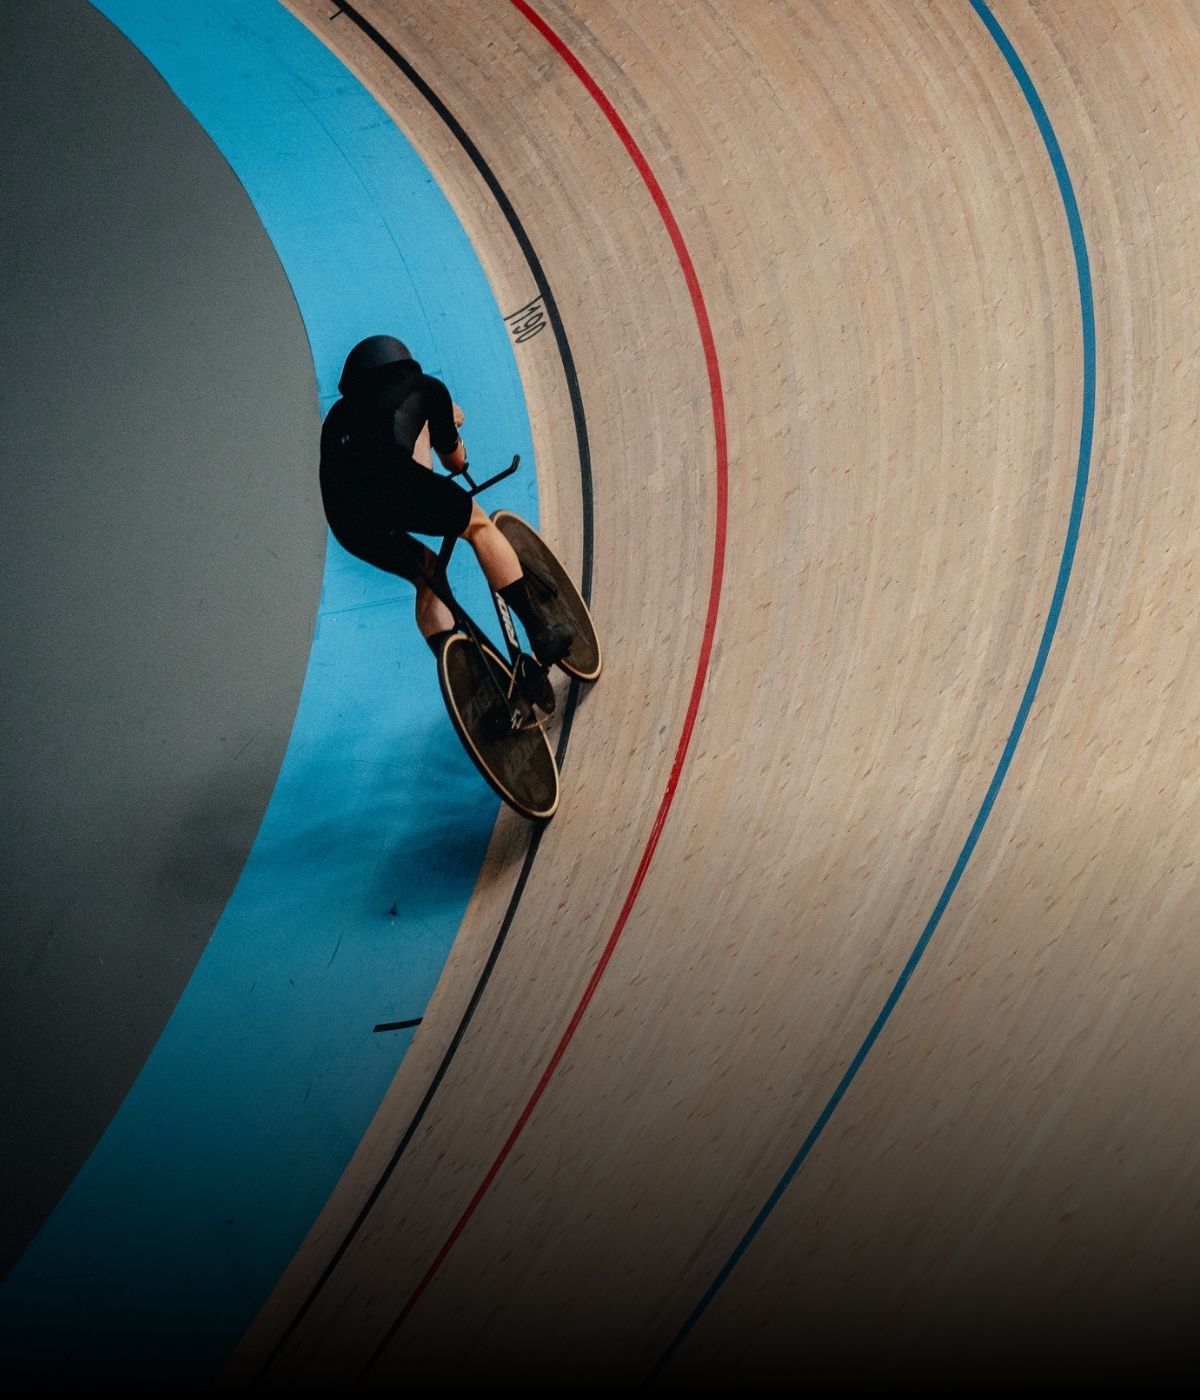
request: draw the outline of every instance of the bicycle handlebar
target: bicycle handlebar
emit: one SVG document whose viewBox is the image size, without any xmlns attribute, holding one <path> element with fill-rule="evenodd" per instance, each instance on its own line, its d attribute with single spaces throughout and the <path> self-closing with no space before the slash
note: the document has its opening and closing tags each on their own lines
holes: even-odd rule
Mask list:
<svg viewBox="0 0 1200 1400">
<path fill-rule="evenodd" d="M 517 471 L 520 461 L 519 453 L 514 455 L 510 466 L 480 484 L 476 484 L 472 478 L 467 467 L 457 474 L 465 479 L 470 488 L 469 494 L 474 497 Z"/>
</svg>

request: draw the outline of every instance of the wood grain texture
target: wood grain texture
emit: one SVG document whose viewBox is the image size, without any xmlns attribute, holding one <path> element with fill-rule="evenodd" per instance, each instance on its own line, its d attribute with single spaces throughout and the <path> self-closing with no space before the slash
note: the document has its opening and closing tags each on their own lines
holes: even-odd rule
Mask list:
<svg viewBox="0 0 1200 1400">
<path fill-rule="evenodd" d="M 751 1223 L 845 1073 L 932 913 L 997 769 L 1047 621 L 1076 485 L 1083 389 L 1080 291 L 1062 197 L 1026 97 L 969 3 L 688 0 L 654 8 L 607 0 L 541 0 L 538 8 L 625 121 L 678 220 L 710 319 L 728 417 L 730 494 L 717 640 L 675 799 L 615 954 L 546 1092 L 428 1287 L 365 1377 L 379 1389 L 412 1379 L 643 1380 Z M 1036 701 L 988 824 L 913 981 L 808 1161 L 665 1374 L 676 1381 L 798 1379 L 836 1364 L 848 1377 L 951 1364 L 1167 1367 L 1186 1336 L 1200 1271 L 1197 828 L 1196 438 L 1200 11 L 1194 4 L 1009 0 L 993 7 L 1045 103 L 1079 199 L 1097 300 L 1096 436 L 1075 569 Z M 368 1363 L 464 1213 L 534 1090 L 619 916 L 670 782 L 702 641 L 718 526 L 714 416 L 697 317 L 676 253 L 638 169 L 584 85 L 517 8 L 505 3 L 364 0 L 360 8 L 450 107 L 506 189 L 546 270 L 575 358 L 595 472 L 594 614 L 606 645 L 606 674 L 582 704 L 565 765 L 563 806 L 542 841 L 496 971 L 426 1116 L 335 1268 L 312 1295 L 426 1092 L 504 915 L 529 832 L 504 817 L 454 953 L 394 1087 L 320 1221 L 237 1353 L 229 1378 L 348 1377 Z M 384 54 L 324 0 L 291 4 L 371 89 L 420 150 L 462 218 L 506 311 L 534 295 L 527 264 L 462 146 Z M 552 335 L 517 350 L 537 448 L 544 532 L 578 569 L 581 499 L 568 387 Z"/>
</svg>

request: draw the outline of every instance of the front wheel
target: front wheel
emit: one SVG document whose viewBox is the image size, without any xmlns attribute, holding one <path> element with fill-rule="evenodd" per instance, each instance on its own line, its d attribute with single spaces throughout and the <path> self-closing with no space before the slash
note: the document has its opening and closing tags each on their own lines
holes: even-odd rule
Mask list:
<svg viewBox="0 0 1200 1400">
<path fill-rule="evenodd" d="M 510 511 L 498 510 L 491 518 L 513 548 L 522 566 L 530 595 L 539 612 L 550 621 L 565 623 L 572 630 L 573 640 L 569 651 L 557 664 L 570 675 L 587 682 L 594 682 L 602 671 L 602 657 L 600 643 L 588 608 L 563 566 L 546 543 L 528 523 Z"/>
<path fill-rule="evenodd" d="M 499 797 L 526 819 L 546 821 L 555 813 L 559 800 L 559 776 L 555 757 L 543 729 L 535 722 L 513 730 L 510 720 L 510 708 L 504 698 L 513 694 L 512 672 L 491 647 L 459 633 L 447 638 L 438 660 L 439 681 L 450 718 L 471 760 Z"/>
</svg>

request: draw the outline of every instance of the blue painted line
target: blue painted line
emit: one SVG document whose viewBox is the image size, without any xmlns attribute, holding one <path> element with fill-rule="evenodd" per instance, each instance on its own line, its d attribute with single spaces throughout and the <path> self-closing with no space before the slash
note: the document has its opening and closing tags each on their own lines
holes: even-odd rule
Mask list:
<svg viewBox="0 0 1200 1400">
<path fill-rule="evenodd" d="M 878 1039 L 936 931 L 972 855 L 1007 774 L 1039 686 L 1058 624 L 1074 561 L 1088 482 L 1094 430 L 1096 370 L 1095 323 L 1090 269 L 1083 228 L 1071 180 L 1053 126 L 1028 71 L 984 0 L 969 0 L 1006 60 L 1033 114 L 1053 168 L 1065 210 L 1076 266 L 1082 323 L 1083 385 L 1082 418 L 1074 490 L 1065 541 L 1052 598 L 1035 660 L 1009 736 L 978 813 L 933 912 L 871 1028 L 792 1161 L 739 1242 L 654 1367 L 650 1379 L 656 1378 L 677 1352 L 746 1253 L 815 1146 Z"/>
<path fill-rule="evenodd" d="M 0 1299 L 10 1370 L 130 1379 L 201 1377 L 217 1366 L 245 1330 L 322 1207 L 393 1078 L 412 1033 L 374 1034 L 376 1024 L 419 1018 L 439 975 L 478 875 L 498 807 L 449 728 L 429 655 L 412 622 L 413 587 L 360 563 L 329 542 L 319 618 L 299 707 L 277 784 L 241 879 L 176 1010 L 128 1097 L 75 1182 L 5 1283 Z M 213 139 L 245 187 L 291 281 L 308 335 L 323 405 L 332 402 L 342 359 L 353 341 L 381 329 L 402 334 L 428 370 L 445 378 L 469 415 L 465 431 L 479 476 L 517 452 L 532 463 L 531 436 L 509 334 L 468 238 L 423 163 L 386 114 L 309 31 L 273 0 L 94 0 L 97 7 L 139 47 Z M 536 521 L 535 477 L 529 466 L 488 499 Z M 487 616 L 487 592 L 472 558 L 456 559 L 456 582 L 470 611 Z M 311 462 L 297 463 L 297 482 L 315 483 L 316 442 Z"/>
</svg>

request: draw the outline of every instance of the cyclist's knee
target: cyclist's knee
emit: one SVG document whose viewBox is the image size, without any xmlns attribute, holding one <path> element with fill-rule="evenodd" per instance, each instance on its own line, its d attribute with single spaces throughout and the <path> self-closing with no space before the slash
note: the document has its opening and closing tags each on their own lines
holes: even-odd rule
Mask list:
<svg viewBox="0 0 1200 1400">
<path fill-rule="evenodd" d="M 453 613 L 428 585 L 418 585 L 415 603 L 415 613 L 419 630 L 426 635 L 453 626 Z"/>
</svg>

